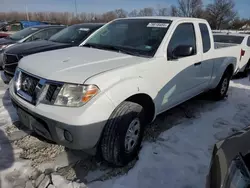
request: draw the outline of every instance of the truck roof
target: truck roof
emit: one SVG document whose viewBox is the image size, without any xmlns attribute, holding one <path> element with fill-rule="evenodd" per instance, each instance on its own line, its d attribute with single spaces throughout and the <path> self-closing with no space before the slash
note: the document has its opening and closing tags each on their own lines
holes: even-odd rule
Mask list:
<svg viewBox="0 0 250 188">
<path fill-rule="evenodd" d="M 182 17 L 176 17 L 160 16 L 146 16 L 144 17 L 136 17 L 120 18 L 119 18 L 115 20 L 126 19 L 156 19 L 160 20 L 158 19 L 167 20 L 176 21 L 180 20 L 185 21 L 203 21 L 203 22 L 207 20 L 198 18 Z"/>
</svg>

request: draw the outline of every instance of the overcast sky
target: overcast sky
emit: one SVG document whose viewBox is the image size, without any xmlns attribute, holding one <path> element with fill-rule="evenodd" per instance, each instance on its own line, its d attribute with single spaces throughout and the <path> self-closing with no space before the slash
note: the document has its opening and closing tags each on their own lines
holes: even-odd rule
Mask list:
<svg viewBox="0 0 250 188">
<path fill-rule="evenodd" d="M 176 4 L 177 0 L 76 0 L 79 13 L 80 12 L 95 12 L 100 13 L 118 8 L 122 8 L 130 12 L 132 9 L 138 9 L 147 7 L 167 6 L 172 4 Z M 0 0 L 0 11 L 25 11 L 25 5 L 27 5 L 29 11 L 64 11 L 75 12 L 75 3 L 74 5 L 75 0 Z M 246 18 L 250 18 L 250 0 L 235 0 L 236 4 L 236 8 L 241 16 Z M 203 2 L 206 4 L 214 0 L 204 0 Z"/>
</svg>

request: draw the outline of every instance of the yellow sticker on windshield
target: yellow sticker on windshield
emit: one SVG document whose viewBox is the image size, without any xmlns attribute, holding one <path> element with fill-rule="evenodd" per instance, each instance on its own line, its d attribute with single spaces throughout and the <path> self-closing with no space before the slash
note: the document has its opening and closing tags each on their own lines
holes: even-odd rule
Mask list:
<svg viewBox="0 0 250 188">
<path fill-rule="evenodd" d="M 169 23 L 150 23 L 146 26 L 149 27 L 163 28 L 167 28 L 169 25 Z"/>
</svg>

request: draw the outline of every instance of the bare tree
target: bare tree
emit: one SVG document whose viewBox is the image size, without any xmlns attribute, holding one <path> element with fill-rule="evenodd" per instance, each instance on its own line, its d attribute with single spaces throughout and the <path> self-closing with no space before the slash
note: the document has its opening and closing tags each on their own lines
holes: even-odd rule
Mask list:
<svg viewBox="0 0 250 188">
<path fill-rule="evenodd" d="M 154 14 L 154 8 L 148 7 L 149 8 L 144 8 L 139 11 L 138 15 L 141 16 L 153 16 Z"/>
<path fill-rule="evenodd" d="M 121 9 L 117 9 L 113 12 L 115 12 L 117 18 L 123 18 L 127 17 L 128 14 L 125 10 Z"/>
<path fill-rule="evenodd" d="M 228 23 L 229 24 L 236 18 L 237 14 L 237 11 L 234 10 L 235 6 L 235 4 L 233 0 L 214 0 L 214 3 L 208 5 L 206 10 L 207 12 L 207 18 L 210 24 L 213 29 L 220 29 L 223 27 L 228 27 Z"/>
<path fill-rule="evenodd" d="M 169 16 L 170 14 L 168 8 L 164 7 L 160 7 L 160 5 L 156 10 L 156 15 L 159 16 Z"/>
<path fill-rule="evenodd" d="M 176 6 L 172 5 L 170 9 L 170 15 L 175 17 L 180 16 L 178 8 Z"/>
<path fill-rule="evenodd" d="M 134 9 L 135 10 L 133 10 L 127 15 L 130 17 L 134 17 L 138 16 L 138 11 Z"/>
<path fill-rule="evenodd" d="M 189 17 L 200 17 L 202 12 L 203 7 L 203 3 L 202 0 L 178 0 L 178 7 L 180 16 Z"/>
<path fill-rule="evenodd" d="M 103 14 L 102 13 L 102 17 L 101 21 L 106 22 L 110 21 L 117 18 L 117 16 L 115 12 L 114 11 L 111 11 L 107 12 Z"/>
<path fill-rule="evenodd" d="M 246 19 L 241 19 L 238 17 L 236 17 L 231 23 L 229 27 L 229 29 L 241 29 L 244 25 L 248 24 L 248 20 Z"/>
</svg>

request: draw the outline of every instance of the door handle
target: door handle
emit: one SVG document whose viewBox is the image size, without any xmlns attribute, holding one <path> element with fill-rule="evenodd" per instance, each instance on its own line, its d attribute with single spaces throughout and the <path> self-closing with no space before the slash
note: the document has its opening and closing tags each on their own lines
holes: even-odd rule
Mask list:
<svg viewBox="0 0 250 188">
<path fill-rule="evenodd" d="M 194 66 L 198 66 L 201 65 L 201 62 L 197 62 L 199 63 L 195 63 Z"/>
</svg>

